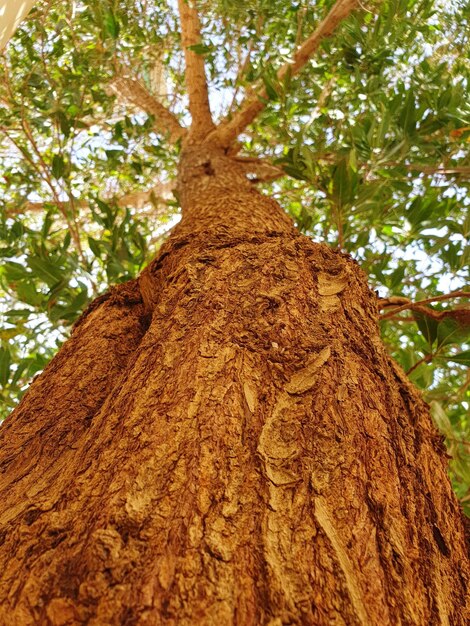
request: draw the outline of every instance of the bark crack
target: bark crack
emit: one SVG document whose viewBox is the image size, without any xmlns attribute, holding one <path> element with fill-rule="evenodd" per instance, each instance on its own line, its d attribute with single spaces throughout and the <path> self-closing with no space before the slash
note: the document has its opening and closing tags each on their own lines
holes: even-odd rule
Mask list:
<svg viewBox="0 0 470 626">
<path fill-rule="evenodd" d="M 320 495 L 315 498 L 315 517 L 319 525 L 327 537 L 336 555 L 339 564 L 344 575 L 346 584 L 355 612 L 359 619 L 362 626 L 370 626 L 371 624 L 362 598 L 362 594 L 357 577 L 352 564 L 341 542 L 338 534 L 335 529 L 325 501 Z"/>
</svg>

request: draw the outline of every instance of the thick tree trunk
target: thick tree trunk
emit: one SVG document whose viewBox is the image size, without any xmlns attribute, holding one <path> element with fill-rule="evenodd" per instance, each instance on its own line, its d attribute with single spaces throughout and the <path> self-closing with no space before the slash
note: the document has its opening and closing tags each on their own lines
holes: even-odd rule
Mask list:
<svg viewBox="0 0 470 626">
<path fill-rule="evenodd" d="M 468 570 L 461 515 L 447 477 L 445 453 L 423 401 L 385 351 L 378 334 L 376 296 L 368 290 L 363 273 L 349 257 L 302 237 L 274 201 L 257 193 L 232 161 L 214 151 L 192 148 L 183 156 L 179 188 L 184 216 L 158 257 L 137 281 L 113 289 L 84 315 L 71 337 L 1 430 L 1 473 L 0 625 L 240 625 L 464 625 Z"/>
</svg>

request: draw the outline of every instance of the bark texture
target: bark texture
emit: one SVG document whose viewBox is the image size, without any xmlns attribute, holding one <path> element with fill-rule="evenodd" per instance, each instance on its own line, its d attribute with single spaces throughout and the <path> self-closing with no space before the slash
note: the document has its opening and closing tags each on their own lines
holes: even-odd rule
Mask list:
<svg viewBox="0 0 470 626">
<path fill-rule="evenodd" d="M 57 625 L 288 625 L 429 625 L 463 626 L 469 573 L 461 515 L 447 477 L 445 453 L 426 406 L 381 344 L 377 326 L 377 304 L 360 269 L 349 257 L 301 236 L 277 204 L 254 190 L 238 165 L 217 151 L 192 148 L 182 157 L 179 190 L 184 216 L 159 255 L 137 281 L 115 288 L 83 317 L 71 337 L 1 430 L 0 622 L 1 626 Z"/>
</svg>

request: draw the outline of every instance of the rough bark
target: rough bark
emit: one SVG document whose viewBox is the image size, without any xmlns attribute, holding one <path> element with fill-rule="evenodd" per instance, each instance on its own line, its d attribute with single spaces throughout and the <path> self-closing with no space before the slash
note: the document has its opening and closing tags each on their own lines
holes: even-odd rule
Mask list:
<svg viewBox="0 0 470 626">
<path fill-rule="evenodd" d="M 426 406 L 382 345 L 377 326 L 377 302 L 358 266 L 348 256 L 300 236 L 277 203 L 254 190 L 237 164 L 215 151 L 192 148 L 184 154 L 178 187 L 184 216 L 159 255 L 138 281 L 116 288 L 83 317 L 72 336 L 1 430 L 1 469 L 0 624 L 5 626 L 42 624 L 237 625 L 466 625 L 465 603 L 469 574 L 461 515 L 447 477 L 445 453 Z"/>
</svg>

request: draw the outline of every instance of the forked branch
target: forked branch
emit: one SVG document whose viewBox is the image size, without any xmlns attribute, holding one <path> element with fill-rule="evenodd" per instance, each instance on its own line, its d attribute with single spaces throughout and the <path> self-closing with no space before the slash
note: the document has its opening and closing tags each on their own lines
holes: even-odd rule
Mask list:
<svg viewBox="0 0 470 626">
<path fill-rule="evenodd" d="M 116 94 L 154 117 L 154 126 L 157 131 L 164 135 L 168 135 L 170 142 L 175 143 L 184 137 L 187 131 L 180 123 L 177 117 L 170 111 L 158 100 L 148 92 L 146 88 L 138 81 L 129 77 L 123 76 L 119 76 L 112 83 L 111 88 Z"/>
<path fill-rule="evenodd" d="M 178 0 L 179 11 L 181 26 L 181 38 L 185 59 L 185 79 L 189 100 L 189 109 L 192 120 L 190 135 L 195 140 L 203 139 L 214 126 L 210 109 L 207 82 L 204 65 L 204 56 L 196 53 L 192 47 L 201 44 L 201 27 L 199 17 L 195 5 L 195 0 Z"/>
<path fill-rule="evenodd" d="M 358 0 L 338 0 L 324 19 L 296 51 L 291 62 L 286 63 L 277 71 L 277 79 L 281 82 L 289 72 L 292 77 L 299 72 L 318 49 L 322 40 L 331 35 L 342 20 L 346 18 L 358 5 Z M 264 87 L 260 86 L 256 91 L 255 95 L 249 97 L 242 102 L 239 109 L 231 119 L 227 119 L 219 125 L 215 132 L 219 143 L 228 147 L 258 115 L 264 108 L 268 100 L 268 95 Z"/>
</svg>

